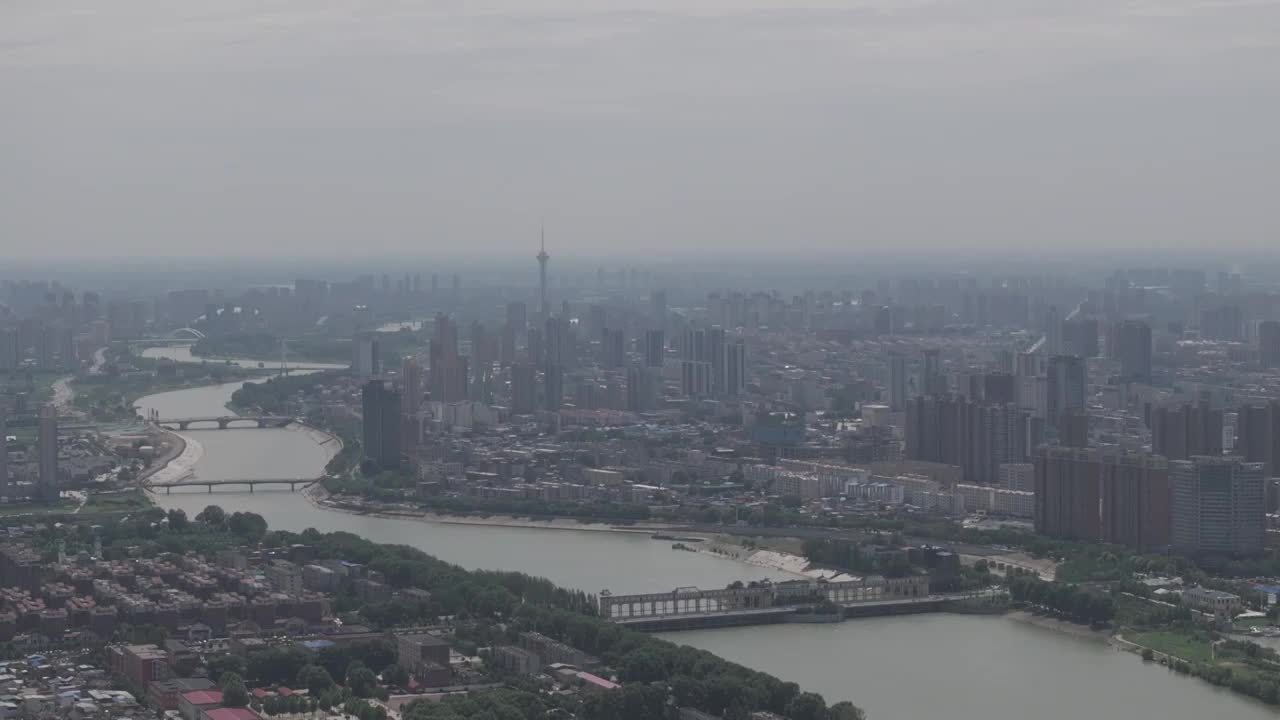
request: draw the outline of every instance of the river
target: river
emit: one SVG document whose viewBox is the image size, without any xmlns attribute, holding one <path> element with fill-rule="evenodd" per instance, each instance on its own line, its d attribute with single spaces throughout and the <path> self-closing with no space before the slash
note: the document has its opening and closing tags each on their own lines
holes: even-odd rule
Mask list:
<svg viewBox="0 0 1280 720">
<path fill-rule="evenodd" d="M 1215 717 L 1237 720 L 1275 720 L 1279 715 L 1263 704 L 1170 672 L 1107 646 L 1005 618 L 938 614 L 895 618 L 862 619 L 835 625 L 786 625 L 670 634 L 669 639 L 710 650 L 727 658 L 799 683 L 803 688 L 822 693 L 831 703 L 846 698 L 865 708 L 873 720 L 911 720 L 936 716 L 962 720 L 1077 720 L 1083 717 L 1159 717 L 1169 720 L 1198 720 Z M 282 491 L 242 492 L 191 490 L 155 497 L 161 507 L 182 509 L 192 516 L 213 502 L 227 510 L 259 512 L 274 529 L 348 531 L 379 542 L 407 544 L 468 568 L 519 570 L 591 592 L 609 589 L 616 593 L 662 591 L 681 586 L 720 587 L 732 581 L 784 576 L 780 573 L 695 553 L 672 551 L 667 543 L 621 533 L 481 526 L 376 518 L 325 510 L 310 504 L 301 494 Z M 314 476 L 320 473 L 328 456 L 324 447 L 304 433 L 286 429 L 192 430 L 182 434 L 199 442 L 205 451 L 192 469 L 201 478 Z M 221 414 L 238 383 L 162 393 L 140 399 L 139 405 L 172 417 Z"/>
</svg>

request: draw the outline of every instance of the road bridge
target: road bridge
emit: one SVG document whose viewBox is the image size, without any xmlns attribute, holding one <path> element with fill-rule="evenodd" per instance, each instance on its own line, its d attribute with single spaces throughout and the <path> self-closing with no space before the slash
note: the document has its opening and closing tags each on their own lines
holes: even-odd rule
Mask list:
<svg viewBox="0 0 1280 720">
<path fill-rule="evenodd" d="M 247 486 L 250 492 L 254 493 L 256 486 L 281 486 L 288 485 L 291 492 L 299 488 L 306 488 L 318 482 L 319 478 L 265 478 L 261 479 L 234 479 L 212 480 L 187 479 L 169 483 L 146 485 L 147 489 L 157 493 L 163 488 L 166 494 L 171 494 L 172 488 L 199 487 L 206 487 L 211 495 L 215 487 L 232 486 Z"/>
<path fill-rule="evenodd" d="M 226 416 L 211 416 L 172 418 L 160 418 L 152 420 L 154 424 L 172 429 L 187 430 L 193 425 L 198 424 L 215 423 L 218 429 L 227 429 L 236 423 L 238 427 L 277 428 L 286 426 L 296 421 L 295 417 L 263 415 L 257 416 L 247 415 L 243 416 L 235 415 Z"/>
</svg>

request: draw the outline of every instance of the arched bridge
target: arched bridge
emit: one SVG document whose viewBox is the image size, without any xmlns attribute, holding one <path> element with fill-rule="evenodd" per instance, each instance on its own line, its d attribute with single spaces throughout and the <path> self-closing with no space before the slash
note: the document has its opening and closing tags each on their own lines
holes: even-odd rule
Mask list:
<svg viewBox="0 0 1280 720">
<path fill-rule="evenodd" d="M 239 427 L 273 428 L 284 427 L 296 421 L 295 417 L 265 415 L 261 416 L 244 416 L 230 415 L 228 416 L 212 416 L 169 418 L 161 418 L 153 420 L 154 424 L 167 427 L 171 429 L 188 430 L 192 425 L 212 423 L 216 425 L 217 429 L 228 429 L 234 422 Z"/>
<path fill-rule="evenodd" d="M 206 339 L 206 334 L 197 329 L 189 327 L 184 327 L 173 330 L 168 333 L 168 337 L 172 339 L 178 339 L 201 340 Z"/>
<path fill-rule="evenodd" d="M 206 487 L 209 493 L 213 493 L 214 487 L 233 486 L 247 486 L 250 493 L 254 492 L 257 486 L 288 486 L 291 492 L 299 488 L 306 488 L 318 482 L 319 478 L 267 478 L 263 479 L 239 479 L 207 480 L 189 479 L 168 483 L 148 485 L 147 489 L 156 492 L 163 488 L 166 494 L 171 494 L 172 488 L 197 487 Z"/>
</svg>

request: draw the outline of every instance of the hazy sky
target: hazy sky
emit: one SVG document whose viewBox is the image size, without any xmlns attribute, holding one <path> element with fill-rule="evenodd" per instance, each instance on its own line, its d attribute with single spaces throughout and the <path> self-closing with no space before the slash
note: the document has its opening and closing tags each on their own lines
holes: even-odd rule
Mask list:
<svg viewBox="0 0 1280 720">
<path fill-rule="evenodd" d="M 531 253 L 544 218 L 553 255 L 750 251 L 935 255 L 1007 249 L 1029 258 L 1064 251 L 1262 249 L 1280 242 L 1280 2 L 1217 0 L 799 0 L 500 1 L 354 0 L 4 0 L 0 5 L 0 256 L 418 253 Z"/>
</svg>

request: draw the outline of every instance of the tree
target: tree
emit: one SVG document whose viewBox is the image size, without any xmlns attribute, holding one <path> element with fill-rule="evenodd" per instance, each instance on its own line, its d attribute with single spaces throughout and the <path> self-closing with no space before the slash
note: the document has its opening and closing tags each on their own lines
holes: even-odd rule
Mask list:
<svg viewBox="0 0 1280 720">
<path fill-rule="evenodd" d="M 373 671 L 359 661 L 354 661 L 348 669 L 346 677 L 346 685 L 355 696 L 362 698 L 372 697 L 377 689 L 377 678 Z"/>
<path fill-rule="evenodd" d="M 209 505 L 196 516 L 196 520 L 212 528 L 222 528 L 226 521 L 226 513 L 220 506 L 214 505 Z"/>
<path fill-rule="evenodd" d="M 862 710 L 848 701 L 843 701 L 829 707 L 827 714 L 828 720 L 866 720 L 866 715 Z"/>
<path fill-rule="evenodd" d="M 633 682 L 652 682 L 662 680 L 667 677 L 667 669 L 661 657 L 649 650 L 639 650 L 627 655 L 624 661 L 621 676 L 624 681 Z"/>
<path fill-rule="evenodd" d="M 389 686 L 402 687 L 407 686 L 409 679 L 409 674 L 407 670 L 397 663 L 393 663 L 382 670 L 382 677 L 384 684 Z"/>
<path fill-rule="evenodd" d="M 223 693 L 223 705 L 229 707 L 245 707 L 249 700 L 248 690 L 242 678 L 234 673 L 224 673 L 220 679 L 220 686 Z"/>
<path fill-rule="evenodd" d="M 312 696 L 318 696 L 334 686 L 334 681 L 326 669 L 317 665 L 307 665 L 299 670 L 296 681 L 298 686 L 305 687 Z"/>
<path fill-rule="evenodd" d="M 229 673 L 243 677 L 247 672 L 247 664 L 243 657 L 235 654 L 228 653 L 216 656 L 208 660 L 207 667 L 209 677 L 219 678 Z"/>
<path fill-rule="evenodd" d="M 805 692 L 798 695 L 786 705 L 785 715 L 792 720 L 825 720 L 827 713 L 825 702 L 821 696 L 814 693 Z"/>
<path fill-rule="evenodd" d="M 182 509 L 174 508 L 167 512 L 168 525 L 171 531 L 180 532 L 185 530 L 189 523 L 186 513 Z"/>
<path fill-rule="evenodd" d="M 264 518 L 256 513 L 246 512 L 235 512 L 227 519 L 227 527 L 233 533 L 246 539 L 259 540 L 266 534 L 267 524 Z"/>
</svg>

